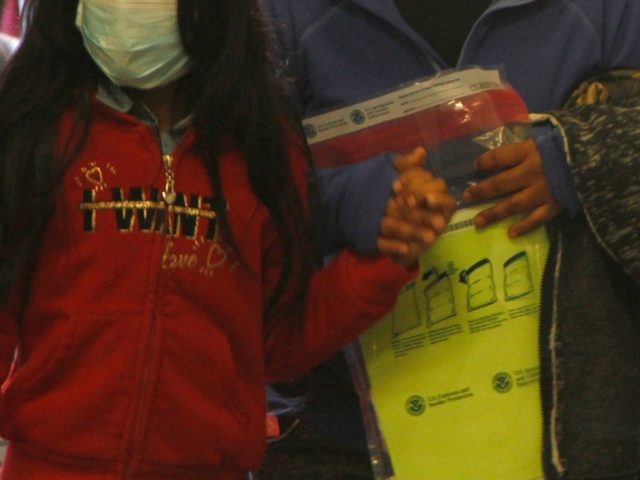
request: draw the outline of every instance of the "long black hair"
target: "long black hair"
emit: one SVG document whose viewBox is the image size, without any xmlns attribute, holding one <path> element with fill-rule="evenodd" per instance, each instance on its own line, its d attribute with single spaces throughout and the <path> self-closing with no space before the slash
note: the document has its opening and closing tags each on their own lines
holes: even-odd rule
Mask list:
<svg viewBox="0 0 640 480">
<path fill-rule="evenodd" d="M 193 114 L 197 143 L 204 158 L 216 193 L 223 196 L 218 159 L 221 148 L 220 140 L 223 133 L 234 141 L 234 146 L 244 151 L 252 190 L 269 211 L 280 237 L 284 251 L 283 273 L 269 305 L 274 306 L 289 279 L 303 286 L 312 268 L 308 254 L 309 236 L 308 220 L 291 172 L 285 139 L 293 133 L 299 138 L 298 125 L 293 112 L 277 84 L 259 10 L 254 0 L 178 0 L 178 20 L 183 46 L 193 62 L 188 81 L 187 104 Z M 82 147 L 91 124 L 92 94 L 104 77 L 85 50 L 81 35 L 74 25 L 78 0 L 28 0 L 24 17 L 25 34 L 22 43 L 0 78 L 0 230 L 0 301 L 5 301 L 9 293 L 17 284 L 28 280 L 44 228 L 53 214 L 54 199 L 66 168 Z M 76 112 L 75 131 L 57 156 L 54 147 L 57 124 L 63 111 L 72 106 Z M 225 211 L 220 210 L 223 228 L 230 237 Z"/>
</svg>

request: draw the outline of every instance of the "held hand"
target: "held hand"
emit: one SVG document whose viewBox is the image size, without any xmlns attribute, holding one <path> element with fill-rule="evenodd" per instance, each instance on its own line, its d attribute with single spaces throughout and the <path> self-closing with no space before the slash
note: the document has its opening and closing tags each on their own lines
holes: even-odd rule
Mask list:
<svg viewBox="0 0 640 480">
<path fill-rule="evenodd" d="M 549 221 L 561 213 L 563 207 L 551 194 L 543 170 L 539 151 L 534 141 L 530 139 L 523 142 L 497 147 L 476 159 L 476 169 L 481 172 L 499 171 L 493 176 L 480 182 L 466 190 L 463 195 L 464 200 L 473 202 L 489 200 L 497 197 L 506 196 L 494 206 L 479 213 L 474 219 L 476 226 L 483 227 L 497 221 L 522 213 L 529 213 L 526 218 L 510 227 L 508 233 L 510 237 L 517 237 Z"/>
<path fill-rule="evenodd" d="M 426 151 L 423 147 L 416 147 L 414 150 L 406 154 L 397 155 L 394 160 L 394 167 L 398 173 L 402 174 L 416 168 L 423 168 L 425 163 Z"/>
<path fill-rule="evenodd" d="M 378 248 L 381 253 L 391 256 L 407 268 L 416 263 L 421 253 L 435 242 L 437 237 L 443 232 L 455 208 L 455 199 L 448 194 L 446 186 L 442 180 L 436 178 L 421 167 L 424 162 L 425 150 L 421 146 L 409 154 L 398 156 L 395 163 L 396 167 L 403 175 L 394 183 L 394 194 L 389 200 L 385 214 L 381 222 L 378 240 Z"/>
</svg>

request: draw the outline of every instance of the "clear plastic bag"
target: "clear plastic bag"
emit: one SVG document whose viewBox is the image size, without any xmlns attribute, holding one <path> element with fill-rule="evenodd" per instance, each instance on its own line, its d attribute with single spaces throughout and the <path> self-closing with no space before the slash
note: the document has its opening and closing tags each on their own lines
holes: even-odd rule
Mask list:
<svg viewBox="0 0 640 480">
<path fill-rule="evenodd" d="M 323 168 L 341 166 L 359 162 L 388 152 L 407 153 L 419 145 L 427 149 L 427 166 L 435 175 L 444 179 L 455 194 L 459 194 L 474 181 L 480 179 L 473 167 L 473 162 L 479 155 L 496 146 L 526 138 L 527 133 L 528 111 L 522 98 L 507 84 L 502 81 L 498 71 L 476 68 L 455 71 L 446 71 L 434 76 L 404 84 L 393 90 L 365 100 L 304 119 L 303 125 L 316 165 Z"/>
<path fill-rule="evenodd" d="M 467 335 L 469 343 L 491 329 L 497 332 L 513 318 L 532 320 L 516 333 L 528 353 L 522 357 L 515 355 L 494 359 L 496 364 L 505 367 L 490 372 L 486 389 L 462 378 L 458 387 L 429 384 L 430 391 L 399 397 L 407 413 L 416 417 L 438 415 L 447 409 L 441 405 L 460 405 L 493 394 L 500 396 L 499 386 L 510 380 L 509 388 L 527 396 L 519 405 L 539 415 L 537 391 L 525 390 L 536 382 L 537 355 L 535 309 L 539 307 L 539 281 L 549 245 L 543 228 L 515 243 L 508 240 L 505 232 L 510 222 L 502 222 L 476 238 L 471 217 L 481 206 L 464 205 L 462 191 L 485 177 L 474 170 L 474 162 L 480 155 L 499 146 L 524 140 L 529 136 L 528 113 L 525 103 L 515 91 L 501 79 L 498 70 L 471 69 L 449 71 L 400 86 L 395 90 L 303 120 L 315 163 L 321 167 L 338 167 L 390 153 L 406 153 L 421 145 L 427 149 L 427 168 L 444 180 L 458 200 L 459 209 L 447 230 L 459 238 L 421 259 L 421 276 L 402 291 L 395 310 L 382 322 L 390 339 L 379 342 L 388 350 L 395 350 L 397 341 L 403 351 L 380 357 L 377 361 L 393 362 L 395 355 L 411 355 L 419 348 L 439 348 L 446 341 Z M 393 440 L 385 432 L 380 409 L 372 393 L 371 366 L 365 357 L 375 357 L 376 340 L 365 336 L 345 349 L 353 380 L 359 395 L 376 480 L 424 478 L 422 472 L 401 476 L 394 467 L 392 444 L 398 452 L 396 430 Z M 522 460 L 516 453 L 502 463 L 513 463 L 499 474 L 489 468 L 473 474 L 442 470 L 429 478 L 450 480 L 503 479 L 515 480 L 537 478 L 540 467 L 534 445 Z M 456 354 L 477 360 L 479 355 L 465 344 L 457 347 Z M 415 318 L 395 316 L 397 310 L 418 309 Z M 537 426 L 521 425 L 528 439 L 535 437 Z M 488 248 L 466 247 L 469 243 L 485 242 Z M 482 421 L 474 421 L 477 432 L 486 428 Z M 456 250 L 465 249 L 464 255 L 455 255 Z M 389 426 L 388 403 L 385 422 Z"/>
</svg>

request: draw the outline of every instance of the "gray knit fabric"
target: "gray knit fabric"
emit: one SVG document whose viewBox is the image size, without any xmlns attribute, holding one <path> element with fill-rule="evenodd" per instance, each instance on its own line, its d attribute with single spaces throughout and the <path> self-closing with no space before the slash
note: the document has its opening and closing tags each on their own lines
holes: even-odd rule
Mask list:
<svg viewBox="0 0 640 480">
<path fill-rule="evenodd" d="M 640 283 L 640 73 L 632 70 L 619 70 L 601 75 L 582 86 L 570 101 L 570 108 L 551 113 L 563 127 L 569 148 L 569 161 L 574 181 L 593 232 L 603 247 L 630 276 Z"/>
</svg>

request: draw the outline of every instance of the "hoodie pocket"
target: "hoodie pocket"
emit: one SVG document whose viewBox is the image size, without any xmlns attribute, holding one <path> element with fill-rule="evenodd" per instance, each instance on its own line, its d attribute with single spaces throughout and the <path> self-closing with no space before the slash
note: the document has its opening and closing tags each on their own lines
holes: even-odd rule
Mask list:
<svg viewBox="0 0 640 480">
<path fill-rule="evenodd" d="M 247 442 L 247 436 L 255 434 L 250 430 L 257 420 L 262 420 L 256 412 L 263 412 L 263 386 L 258 382 L 244 384 L 241 380 L 243 376 L 235 362 L 227 335 L 212 321 L 201 322 L 194 320 L 195 316 L 186 315 L 180 324 L 165 318 L 162 322 L 162 354 L 150 425 L 149 441 L 145 447 L 143 459 L 150 464 L 187 465 L 196 468 L 207 468 L 236 457 Z"/>
<path fill-rule="evenodd" d="M 29 395 L 35 395 L 47 389 L 55 380 L 64 368 L 66 361 L 71 358 L 74 345 L 77 341 L 79 322 L 74 318 L 66 314 L 39 315 L 37 321 L 29 322 L 27 330 L 41 326 L 40 331 L 33 335 L 27 334 L 22 336 L 11 372 L 3 390 L 5 397 Z"/>
<path fill-rule="evenodd" d="M 19 440 L 68 456 L 78 456 L 109 460 L 117 457 L 134 386 L 134 372 L 139 349 L 142 325 L 141 316 L 130 313 L 80 314 L 75 313 L 49 318 L 29 318 L 23 337 L 23 354 L 14 373 L 5 386 L 3 394 L 2 432 L 8 439 Z"/>
</svg>

